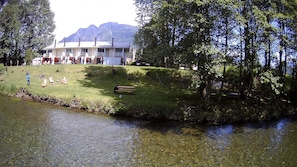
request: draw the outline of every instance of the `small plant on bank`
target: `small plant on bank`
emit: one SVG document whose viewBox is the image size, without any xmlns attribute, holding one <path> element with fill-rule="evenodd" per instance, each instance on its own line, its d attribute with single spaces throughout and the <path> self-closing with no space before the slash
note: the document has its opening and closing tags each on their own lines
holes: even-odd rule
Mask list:
<svg viewBox="0 0 297 167">
<path fill-rule="evenodd" d="M 8 85 L 4 85 L 0 84 L 0 92 L 4 93 L 5 94 L 12 95 L 10 94 L 15 94 L 18 90 L 19 89 L 15 86 L 17 85 L 12 84 Z"/>
</svg>

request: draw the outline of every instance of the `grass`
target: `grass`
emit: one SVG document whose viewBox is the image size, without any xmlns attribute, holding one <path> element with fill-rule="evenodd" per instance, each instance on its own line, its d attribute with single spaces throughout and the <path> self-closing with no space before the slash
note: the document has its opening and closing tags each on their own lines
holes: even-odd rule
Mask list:
<svg viewBox="0 0 297 167">
<path fill-rule="evenodd" d="M 149 115 L 158 116 L 170 115 L 181 102 L 182 104 L 184 94 L 186 90 L 184 85 L 187 85 L 189 81 L 186 79 L 191 76 L 187 73 L 176 70 L 152 67 L 122 66 L 114 66 L 74 65 L 44 65 L 40 66 L 18 66 L 8 67 L 4 75 L 5 80 L 0 82 L 1 91 L 8 94 L 16 93 L 20 87 L 25 87 L 31 94 L 61 99 L 68 102 L 75 98 L 79 99 L 85 106 L 92 106 L 92 104 L 97 104 L 107 106 L 128 112 L 141 112 L 145 113 L 150 112 Z M 128 85 L 135 86 L 136 90 L 134 96 L 124 92 L 121 97 L 117 94 L 112 93 L 115 85 Z M 42 87 L 43 77 L 47 78 L 52 77 L 56 81 L 66 77 L 68 82 L 67 85 L 59 83 L 51 84 L 48 83 L 48 87 Z M 26 75 L 27 71 L 31 77 L 31 84 L 28 86 L 26 82 Z"/>
<path fill-rule="evenodd" d="M 274 119 L 287 115 L 295 115 L 297 112 L 294 105 L 275 99 L 264 101 L 254 98 L 244 100 L 223 98 L 221 101 L 212 100 L 210 103 L 206 103 L 197 96 L 196 91 L 189 88 L 191 84 L 191 73 L 188 71 L 182 71 L 174 69 L 169 69 L 153 67 L 123 66 L 79 65 L 43 65 L 41 66 L 19 66 L 7 67 L 2 73 L 0 83 L 0 92 L 12 95 L 16 93 L 20 88 L 24 88 L 34 95 L 43 96 L 58 99 L 70 104 L 74 100 L 79 100 L 83 108 L 97 112 L 98 109 L 106 113 L 118 115 L 130 115 L 139 116 L 147 118 L 163 118 L 175 120 L 185 120 L 189 121 L 213 123 L 215 124 L 219 123 L 249 121 L 260 121 Z M 136 87 L 135 94 L 124 93 L 120 95 L 114 94 L 113 90 L 116 85 L 128 85 Z M 66 76 L 68 82 L 66 85 L 61 83 L 49 84 L 46 88 L 42 87 L 43 77 L 47 78 L 52 77 L 56 82 Z M 31 85 L 27 85 L 26 78 L 26 72 L 30 73 L 31 79 Z"/>
</svg>

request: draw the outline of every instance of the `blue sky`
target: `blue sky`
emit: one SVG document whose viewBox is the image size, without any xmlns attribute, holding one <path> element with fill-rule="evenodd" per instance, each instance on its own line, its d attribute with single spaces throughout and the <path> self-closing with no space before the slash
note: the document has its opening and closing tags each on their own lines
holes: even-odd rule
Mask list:
<svg viewBox="0 0 297 167">
<path fill-rule="evenodd" d="M 59 40 L 76 32 L 80 28 L 85 28 L 92 24 L 98 26 L 103 23 L 110 22 L 117 22 L 123 24 L 128 24 L 136 26 L 138 24 L 135 22 L 136 14 L 136 9 L 134 5 L 134 0 L 49 0 L 51 9 L 55 14 L 55 19 L 56 29 L 53 33 L 56 35 L 56 39 Z"/>
</svg>

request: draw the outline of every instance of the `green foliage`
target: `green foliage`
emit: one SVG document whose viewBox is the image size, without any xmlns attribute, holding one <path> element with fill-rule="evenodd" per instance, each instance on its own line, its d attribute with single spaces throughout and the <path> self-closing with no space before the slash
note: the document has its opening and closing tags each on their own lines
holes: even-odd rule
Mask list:
<svg viewBox="0 0 297 167">
<path fill-rule="evenodd" d="M 240 81 L 240 71 L 239 66 L 234 66 L 230 65 L 232 66 L 227 66 L 226 69 L 225 78 L 224 76 L 225 81 L 234 86 L 238 85 Z"/>
<path fill-rule="evenodd" d="M 9 3 L 5 6 L 0 14 L 0 58 L 4 58 L 7 59 L 8 57 L 13 58 L 17 58 L 19 55 L 19 48 L 21 48 L 21 42 L 20 44 L 19 40 L 21 37 L 20 30 L 21 26 L 20 17 L 21 19 L 21 14 L 19 10 L 20 6 L 20 5 L 13 2 L 12 2 L 10 3 Z"/>
<path fill-rule="evenodd" d="M 227 66 L 225 77 L 228 78 L 235 78 L 239 77 L 240 73 L 239 68 L 239 66 L 234 66 L 230 65 L 232 66 Z"/>
<path fill-rule="evenodd" d="M 201 78 L 199 74 L 199 73 L 194 72 L 192 73 L 191 82 L 192 80 L 190 87 L 192 89 L 197 90 L 199 88 L 200 84 L 204 82 Z"/>
<path fill-rule="evenodd" d="M 22 18 L 23 19 L 23 23 L 22 27 L 24 30 L 25 37 L 24 40 L 26 41 L 25 46 L 26 44 L 26 49 L 30 48 L 34 52 L 41 53 L 42 49 L 48 45 L 51 44 L 54 38 L 53 32 L 55 28 L 54 19 L 54 14 L 50 9 L 50 5 L 48 0 L 28 0 L 30 1 L 25 1 L 22 5 L 23 10 L 24 14 Z"/>
<path fill-rule="evenodd" d="M 4 74 L 7 69 L 3 64 L 0 64 L 0 76 Z"/>
<path fill-rule="evenodd" d="M 184 86 L 189 84 L 189 78 L 193 76 L 191 71 L 161 68 L 128 66 L 115 66 L 113 67 L 117 72 L 113 75 L 110 66 L 87 65 L 55 65 L 53 66 L 44 65 L 40 66 L 29 66 L 7 67 L 7 72 L 0 83 L 0 92 L 11 95 L 15 94 L 22 86 L 34 96 L 38 95 L 50 99 L 56 99 L 68 107 L 67 103 L 75 106 L 88 112 L 100 113 L 104 113 L 112 115 L 132 115 L 152 119 L 150 118 L 181 120 L 200 122 L 206 121 L 210 123 L 222 123 L 232 121 L 255 120 L 264 120 L 272 118 L 276 118 L 284 113 L 285 109 L 280 107 L 285 104 L 282 100 L 273 99 L 273 101 L 267 100 L 261 101 L 257 98 L 250 98 L 246 101 L 240 101 L 236 99 L 223 98 L 220 102 L 212 101 L 206 103 L 197 96 L 196 91 L 190 90 Z M 113 89 L 116 84 L 123 85 L 131 85 L 136 87 L 135 94 L 132 95 L 128 93 L 114 94 Z M 43 78 L 49 78 L 51 75 L 55 81 L 67 76 L 67 85 L 57 82 L 50 84 L 46 87 L 42 87 Z M 31 77 L 31 83 L 29 87 L 26 83 L 25 76 L 28 71 Z M 157 73 L 162 82 L 160 84 Z M 198 76 L 197 80 L 201 79 Z"/>
<path fill-rule="evenodd" d="M 8 85 L 0 84 L 0 92 L 2 93 L 9 94 L 13 94 L 17 92 L 18 88 L 15 86 L 17 85 L 11 84 Z"/>
<path fill-rule="evenodd" d="M 135 38 L 136 44 L 145 51 L 143 57 L 152 60 L 157 64 L 163 64 L 167 67 L 185 66 L 190 67 L 194 65 L 198 66 L 198 70 L 196 75 L 193 80 L 192 86 L 202 82 L 209 82 L 209 79 L 222 78 L 222 73 L 223 61 L 232 66 L 238 66 L 237 72 L 231 73 L 227 70 L 225 79 L 230 80 L 236 85 L 243 84 L 244 91 L 251 93 L 253 84 L 253 77 L 254 71 L 264 71 L 271 70 L 273 61 L 278 61 L 279 72 L 277 75 L 283 79 L 285 66 L 293 61 L 287 57 L 289 52 L 293 55 L 296 54 L 296 38 L 297 28 L 296 24 L 297 2 L 292 0 L 276 1 L 213 1 L 208 0 L 202 1 L 192 1 L 186 0 L 178 1 L 174 0 L 156 1 L 152 1 L 134 0 L 138 10 L 138 20 L 140 20 L 140 29 Z M 283 80 L 273 81 L 271 87 L 271 91 L 278 93 L 283 85 Z M 275 60 L 272 55 L 279 55 Z M 269 75 L 263 74 L 263 79 Z M 285 59 L 288 62 L 281 62 Z"/>
<path fill-rule="evenodd" d="M 267 71 L 260 74 L 260 81 L 262 84 L 266 84 L 270 86 L 271 90 L 275 92 L 274 93 L 278 95 L 279 94 L 281 93 L 281 89 L 283 86 L 282 82 L 281 84 L 280 81 L 280 77 L 278 76 L 274 76 L 272 72 L 273 71 Z"/>
<path fill-rule="evenodd" d="M 49 0 L 30 0 L 28 1 L 8 1 L 0 13 L 0 58 L 4 58 L 4 63 L 8 65 L 7 63 L 11 60 L 19 60 L 21 63 L 25 58 L 26 62 L 31 62 L 32 59 L 37 56 L 37 53 L 41 54 L 43 48 L 52 43 L 54 36 L 52 34 L 55 28 L 54 20 L 54 13 L 50 9 Z"/>
<path fill-rule="evenodd" d="M 25 56 L 25 60 L 27 65 L 30 65 L 32 61 L 35 57 L 36 57 L 38 56 L 34 56 L 37 54 L 33 52 L 32 49 L 27 49 L 29 50 L 26 50 Z"/>
</svg>

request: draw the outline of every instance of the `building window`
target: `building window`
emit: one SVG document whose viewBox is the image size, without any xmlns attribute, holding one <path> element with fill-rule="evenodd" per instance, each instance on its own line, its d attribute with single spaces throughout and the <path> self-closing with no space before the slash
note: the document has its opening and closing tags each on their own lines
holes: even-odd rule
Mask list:
<svg viewBox="0 0 297 167">
<path fill-rule="evenodd" d="M 123 51 L 122 53 L 123 49 L 121 48 L 117 48 L 116 47 L 114 56 L 117 57 L 122 57 L 123 55 Z"/>
<path fill-rule="evenodd" d="M 52 50 L 48 50 L 48 53 L 52 53 Z"/>
<path fill-rule="evenodd" d="M 81 51 L 83 53 L 88 53 L 88 49 L 84 48 L 82 48 Z"/>
<path fill-rule="evenodd" d="M 102 48 L 98 48 L 98 52 L 104 52 L 104 49 Z"/>
<path fill-rule="evenodd" d="M 122 53 L 122 48 L 116 48 L 115 51 L 117 53 Z"/>
<path fill-rule="evenodd" d="M 72 53 L 72 49 L 66 49 L 66 53 Z"/>
</svg>

